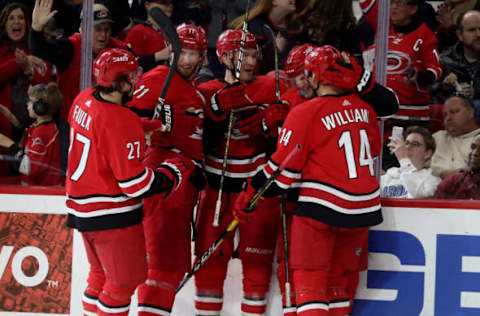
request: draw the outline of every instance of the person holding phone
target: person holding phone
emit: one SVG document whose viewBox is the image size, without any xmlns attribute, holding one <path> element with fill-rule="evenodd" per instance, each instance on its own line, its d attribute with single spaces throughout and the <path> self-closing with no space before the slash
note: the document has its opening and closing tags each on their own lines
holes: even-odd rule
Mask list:
<svg viewBox="0 0 480 316">
<path fill-rule="evenodd" d="M 382 175 L 381 182 L 381 193 L 382 197 L 397 198 L 425 198 L 432 197 L 441 179 L 433 174 L 429 164 L 436 147 L 435 140 L 427 128 L 418 126 L 411 126 L 406 129 L 405 139 L 401 133 L 395 136 L 395 131 L 399 129 L 395 125 L 388 146 L 391 151 L 396 157 L 400 163 L 400 167 L 394 167 L 387 170 L 386 174 Z"/>
</svg>

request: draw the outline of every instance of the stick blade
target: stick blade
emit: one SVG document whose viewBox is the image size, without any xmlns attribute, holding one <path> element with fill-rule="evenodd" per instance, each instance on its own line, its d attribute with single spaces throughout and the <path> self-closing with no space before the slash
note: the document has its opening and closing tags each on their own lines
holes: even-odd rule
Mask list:
<svg viewBox="0 0 480 316">
<path fill-rule="evenodd" d="M 159 7 L 154 7 L 150 10 L 150 14 L 154 20 L 160 27 L 165 34 L 169 41 L 172 47 L 175 56 L 179 55 L 181 48 L 181 42 L 176 31 L 173 24 L 169 18 L 164 13 Z"/>
</svg>

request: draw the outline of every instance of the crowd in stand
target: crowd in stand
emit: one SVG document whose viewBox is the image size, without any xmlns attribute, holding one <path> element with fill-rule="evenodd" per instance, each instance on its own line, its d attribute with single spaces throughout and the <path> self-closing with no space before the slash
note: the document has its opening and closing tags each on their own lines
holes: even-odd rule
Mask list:
<svg viewBox="0 0 480 316">
<path fill-rule="evenodd" d="M 469 172 L 469 148 L 474 136 L 479 132 L 476 127 L 480 111 L 480 75 L 479 71 L 480 43 L 480 2 L 471 0 L 446 0 L 439 5 L 436 12 L 425 0 L 399 0 L 390 2 L 390 30 L 388 60 L 387 86 L 396 92 L 400 105 L 399 112 L 386 121 L 385 139 L 389 138 L 392 126 L 425 126 L 434 136 L 437 146 L 425 163 L 425 168 L 432 167 L 432 176 L 442 179 L 457 172 Z M 60 145 L 60 159 L 54 161 L 29 159 L 37 165 L 36 172 L 65 173 L 68 142 L 68 126 L 66 118 L 73 100 L 79 91 L 81 44 L 81 3 L 56 1 L 45 11 L 47 5 L 35 7 L 32 1 L 3 1 L 0 20 L 2 68 L 0 101 L 1 107 L 1 134 L 15 142 L 15 149 L 6 142 L 1 145 L 0 174 L 2 183 L 18 183 L 20 170 L 16 166 L 33 151 L 25 147 L 26 128 L 36 120 L 27 113 L 28 88 L 39 83 L 56 82 L 63 96 L 62 104 L 52 118 L 59 130 L 58 141 L 39 151 L 45 151 Z M 260 49 L 255 74 L 274 74 L 273 44 L 278 47 L 282 82 L 288 87 L 294 86 L 295 77 L 289 77 L 283 70 L 287 56 L 293 47 L 306 43 L 317 45 L 329 44 L 356 57 L 366 68 L 373 69 L 375 49 L 373 41 L 376 28 L 378 2 L 364 0 L 360 5 L 363 15 L 357 24 L 351 0 L 327 2 L 314 1 L 279 1 L 259 0 L 254 2 L 250 11 L 248 29 L 255 35 Z M 106 48 L 117 47 L 130 49 L 137 57 L 145 73 L 159 65 L 167 64 L 170 56 L 169 44 L 161 28 L 149 14 L 151 7 L 160 7 L 176 26 L 184 22 L 202 26 L 206 30 L 208 42 L 207 57 L 196 75 L 197 84 L 224 76 L 225 68 L 217 59 L 216 43 L 219 33 L 228 28 L 238 29 L 242 27 L 247 1 L 201 1 L 140 0 L 131 2 L 104 0 L 94 4 L 94 24 L 93 57 Z M 463 97 L 463 103 L 473 107 L 474 121 L 455 123 L 456 111 L 442 105 L 452 96 Z M 388 174 L 402 169 L 398 152 L 407 152 L 385 142 L 384 150 L 383 172 L 393 168 Z M 385 187 L 386 196 L 432 197 L 436 184 L 427 195 L 408 194 L 405 187 L 393 189 L 390 185 Z M 276 36 L 275 43 L 270 41 L 264 25 L 271 27 Z M 460 133 L 451 131 L 457 123 L 460 127 Z M 399 148 L 406 148 L 403 140 Z"/>
<path fill-rule="evenodd" d="M 380 196 L 392 198 L 444 198 L 477 199 L 480 180 L 480 10 L 480 0 L 445 0 L 436 11 L 425 0 L 391 0 L 386 89 L 363 76 L 375 70 L 375 36 L 378 20 L 378 0 L 359 1 L 363 16 L 357 24 L 351 0 L 322 1 L 308 0 L 216 0 L 169 0 L 97 1 L 93 7 L 93 89 L 80 90 L 83 13 L 76 1 L 0 1 L 0 183 L 59 186 L 66 182 L 69 225 L 83 232 L 91 267 L 84 310 L 122 313 L 138 283 L 139 312 L 169 315 L 177 286 L 190 266 L 190 246 L 191 224 L 201 231 L 195 243 L 195 255 L 201 256 L 233 219 L 249 221 L 249 214 L 238 213 L 246 207 L 245 194 L 252 192 L 286 153 L 275 147 L 278 141 L 287 145 L 291 136 L 280 130 L 283 122 L 293 124 L 286 114 L 303 112 L 296 106 L 322 95 L 338 95 L 353 90 L 352 100 L 372 107 L 371 116 L 346 117 L 347 122 L 382 118 L 385 122 L 385 144 L 362 138 L 360 164 L 374 174 L 371 154 L 384 145 Z M 255 221 L 239 227 L 241 239 L 235 250 L 233 237 L 225 241 L 222 249 L 195 276 L 196 294 L 195 305 L 198 314 L 219 315 L 223 301 L 223 282 L 231 256 L 241 256 L 243 267 L 243 314 L 264 315 L 277 234 L 280 226 L 280 197 L 271 195 L 258 201 Z M 149 253 L 148 261 L 130 265 L 143 271 L 126 277 L 124 289 L 110 283 L 100 265 L 93 230 L 102 234 L 116 228 L 132 230 L 115 231 L 121 239 L 131 236 L 146 249 L 135 249 L 134 254 Z M 340 276 L 328 279 L 329 289 L 321 298 L 330 300 L 330 315 L 346 315 L 351 309 L 360 270 L 366 267 L 365 257 L 359 255 L 354 264 L 346 258 L 338 265 L 353 265 L 352 271 L 332 271 Z M 340 205 L 362 201 L 361 225 L 341 222 L 338 234 L 347 226 L 360 249 L 367 243 L 365 227 L 379 223 L 379 200 L 363 191 L 350 200 L 344 184 L 338 183 L 328 191 Z M 182 42 L 182 50 L 168 92 L 162 96 L 162 87 L 168 76 L 172 45 L 152 12 L 159 8 L 176 27 Z M 308 272 L 326 266 L 303 249 L 301 255 L 314 269 L 294 261 L 302 287 L 315 286 L 318 275 Z M 305 231 L 324 229 L 315 221 L 293 221 L 295 244 L 315 243 Z M 321 69 L 304 58 L 314 51 L 333 56 L 337 65 Z M 99 207 L 123 212 L 114 214 L 116 227 L 96 212 Z M 113 145 L 120 138 L 125 141 L 129 159 L 123 161 Z M 113 79 L 110 55 L 126 67 Z M 326 126 L 346 125 L 343 114 L 334 113 Z M 296 195 L 284 198 L 290 216 L 300 199 Z M 335 226 L 343 215 L 325 212 L 326 223 Z M 302 177 L 300 169 L 283 178 L 286 186 Z M 343 136 L 337 145 L 347 154 L 353 140 Z M 330 170 L 307 170 L 314 177 L 333 177 Z M 308 290 L 300 298 L 313 306 L 317 297 Z M 349 179 L 357 178 L 356 166 L 347 159 Z M 285 302 L 299 300 L 299 294 L 282 292 Z M 306 311 L 301 300 L 297 311 L 284 310 L 284 315 L 296 315 Z M 85 170 L 88 159 L 95 159 L 97 173 Z M 87 114 L 92 100 L 104 113 Z M 314 194 L 325 194 L 316 181 L 311 188 Z M 308 218 L 311 210 L 299 203 L 303 216 Z M 89 172 L 87 185 L 78 180 Z M 96 210 L 89 216 L 82 213 L 90 207 Z M 284 280 L 286 271 L 278 270 L 278 278 Z M 376 125 L 369 124 L 369 132 L 376 134 Z M 119 250 L 119 245 L 108 244 L 109 250 Z M 275 81 L 277 63 L 281 82 Z M 248 33 L 240 31 L 247 21 Z M 117 115 L 132 122 L 119 122 Z M 87 158 L 90 149 L 97 158 Z M 398 101 L 398 112 L 390 111 Z M 179 247 L 170 247 L 173 238 Z M 197 206 L 196 223 L 192 211 Z M 107 171 L 110 167 L 118 182 Z M 108 284 L 110 293 L 101 290 Z M 283 252 L 276 256 L 282 262 Z M 136 69 L 140 64 L 143 76 Z"/>
</svg>

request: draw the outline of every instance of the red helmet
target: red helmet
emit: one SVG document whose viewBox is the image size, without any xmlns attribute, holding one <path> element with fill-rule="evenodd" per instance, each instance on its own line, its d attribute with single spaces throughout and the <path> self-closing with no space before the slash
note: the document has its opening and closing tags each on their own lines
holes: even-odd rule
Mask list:
<svg viewBox="0 0 480 316">
<path fill-rule="evenodd" d="M 308 78 L 308 72 L 313 72 L 318 80 L 321 82 L 324 78 L 323 79 L 323 74 L 325 70 L 335 63 L 338 59 L 342 57 L 341 53 L 333 46 L 327 45 L 315 48 L 305 57 L 305 71 Z"/>
<path fill-rule="evenodd" d="M 201 26 L 197 26 L 192 24 L 187 24 L 183 23 L 178 26 L 176 30 L 181 42 L 183 48 L 191 49 L 200 51 L 204 57 L 207 49 L 207 40 L 205 30 Z"/>
<path fill-rule="evenodd" d="M 290 78 L 294 78 L 303 73 L 306 55 L 312 51 L 316 47 L 312 44 L 307 44 L 309 43 L 293 47 L 289 53 L 285 62 L 284 69 L 287 74 Z"/>
<path fill-rule="evenodd" d="M 217 41 L 216 46 L 217 47 L 216 52 L 219 59 L 223 54 L 235 53 L 234 52 L 240 49 L 242 36 L 242 30 L 225 30 L 219 37 Z M 252 48 L 259 50 L 258 49 L 257 42 L 255 36 L 251 33 L 247 32 L 245 38 L 244 49 Z"/>
<path fill-rule="evenodd" d="M 115 87 L 116 81 L 121 75 L 126 75 L 132 84 L 134 84 L 138 74 L 139 68 L 138 62 L 133 54 L 125 50 L 116 48 L 103 50 L 96 58 L 93 65 L 93 72 L 95 79 L 97 85 L 102 87 L 111 88 Z"/>
</svg>

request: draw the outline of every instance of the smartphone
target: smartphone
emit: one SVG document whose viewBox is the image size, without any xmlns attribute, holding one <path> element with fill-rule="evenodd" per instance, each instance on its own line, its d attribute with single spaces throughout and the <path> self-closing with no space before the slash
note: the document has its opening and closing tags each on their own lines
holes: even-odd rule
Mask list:
<svg viewBox="0 0 480 316">
<path fill-rule="evenodd" d="M 401 139 L 401 136 L 403 136 L 403 127 L 397 126 L 393 126 L 392 131 L 392 137 L 397 139 Z"/>
</svg>

